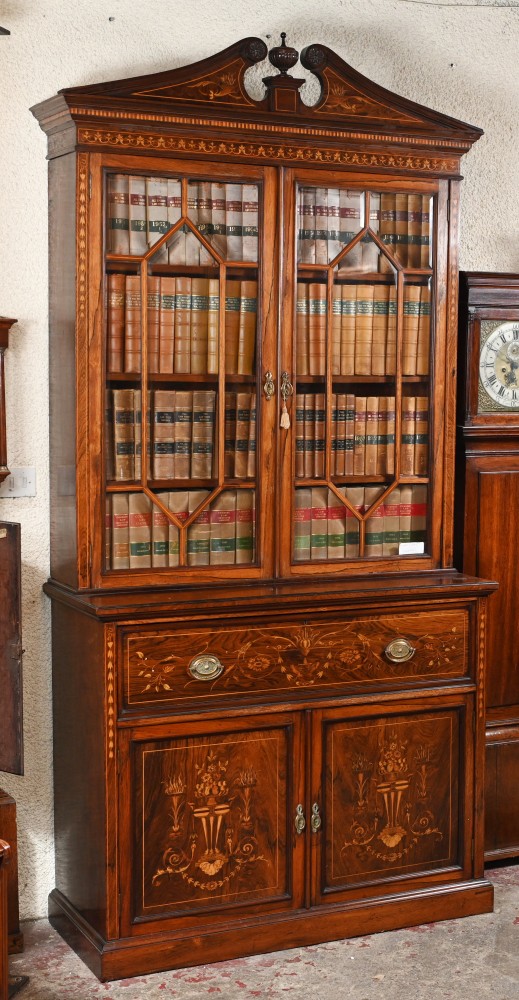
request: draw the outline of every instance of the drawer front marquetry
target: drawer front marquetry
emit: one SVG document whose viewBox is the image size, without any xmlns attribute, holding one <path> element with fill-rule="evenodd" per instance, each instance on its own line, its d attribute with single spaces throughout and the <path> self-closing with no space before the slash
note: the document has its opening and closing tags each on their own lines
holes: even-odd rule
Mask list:
<svg viewBox="0 0 519 1000">
<path fill-rule="evenodd" d="M 313 624 L 269 624 L 264 627 L 208 628 L 175 631 L 166 625 L 162 631 L 127 632 L 124 636 L 125 703 L 128 707 L 191 698 L 219 698 L 241 694 L 298 691 L 309 689 L 435 679 L 463 676 L 467 669 L 468 615 L 465 610 L 457 609 L 440 612 L 420 612 L 321 622 Z"/>
</svg>

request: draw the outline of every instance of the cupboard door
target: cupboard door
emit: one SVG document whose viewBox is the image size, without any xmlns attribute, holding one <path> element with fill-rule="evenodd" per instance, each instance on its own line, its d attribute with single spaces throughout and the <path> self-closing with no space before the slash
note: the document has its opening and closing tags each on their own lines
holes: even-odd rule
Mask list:
<svg viewBox="0 0 519 1000">
<path fill-rule="evenodd" d="M 104 231 L 106 250 L 104 279 L 106 304 L 104 353 L 106 368 L 105 468 L 106 472 L 104 573 L 141 573 L 166 574 L 172 570 L 186 577 L 202 574 L 265 575 L 272 557 L 264 545 L 266 506 L 263 500 L 265 457 L 270 452 L 269 433 L 274 404 L 263 413 L 262 374 L 274 367 L 273 322 L 268 304 L 273 293 L 274 267 L 272 218 L 276 183 L 271 170 L 227 168 L 184 164 L 150 161 L 145 174 L 135 163 L 128 169 L 107 168 L 105 176 Z"/>
<path fill-rule="evenodd" d="M 434 554 L 432 504 L 433 483 L 429 449 L 433 394 L 433 369 L 436 251 L 435 193 L 432 189 L 379 190 L 377 184 L 345 187 L 341 180 L 312 181 L 301 174 L 288 201 L 295 221 L 296 271 L 293 286 L 293 342 L 290 366 L 294 388 L 292 432 L 291 491 L 284 510 L 292 526 L 290 558 L 293 573 L 314 572 L 331 563 L 361 562 L 371 558 L 392 560 L 421 556 L 421 564 Z"/>
<path fill-rule="evenodd" d="M 173 916 L 187 918 L 197 912 L 210 920 L 230 907 L 288 909 L 299 901 L 302 882 L 300 868 L 305 839 L 297 836 L 293 820 L 301 797 L 298 761 L 302 759 L 298 716 L 267 717 L 256 729 L 236 720 L 182 725 L 159 737 L 151 730 L 130 740 L 128 770 L 133 802 L 132 834 L 133 874 L 132 898 L 126 900 L 126 922 Z"/>
<path fill-rule="evenodd" d="M 321 828 L 313 834 L 317 897 L 319 901 L 347 892 L 350 897 L 396 892 L 399 884 L 408 892 L 410 879 L 416 885 L 434 882 L 436 872 L 442 881 L 461 877 L 464 868 L 470 864 L 470 800 L 464 801 L 466 782 L 470 786 L 471 766 L 465 707 L 451 702 L 432 711 L 398 710 L 380 717 L 370 716 L 366 710 L 354 717 L 337 709 L 324 713 L 313 745 L 321 747 L 322 761 L 315 760 L 313 797 L 321 819 Z"/>
</svg>

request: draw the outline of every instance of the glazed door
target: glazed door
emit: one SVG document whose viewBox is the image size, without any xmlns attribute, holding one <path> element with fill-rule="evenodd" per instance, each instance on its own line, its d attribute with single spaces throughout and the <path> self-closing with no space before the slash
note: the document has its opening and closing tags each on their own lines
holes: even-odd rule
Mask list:
<svg viewBox="0 0 519 1000">
<path fill-rule="evenodd" d="M 100 239 L 104 244 L 104 269 L 98 276 L 105 305 L 99 348 L 104 380 L 104 400 L 97 400 L 103 417 L 104 495 L 96 522 L 105 522 L 105 545 L 94 540 L 102 575 L 99 582 L 143 585 L 145 576 L 193 580 L 271 575 L 271 495 L 274 410 L 263 394 L 264 372 L 275 369 L 275 324 L 276 240 L 274 226 L 276 175 L 272 169 L 128 158 L 95 161 L 96 191 L 104 191 L 103 200 L 92 208 L 101 230 Z"/>
<path fill-rule="evenodd" d="M 288 373 L 291 422 L 283 447 L 284 471 L 283 533 L 287 573 L 300 574 L 368 568 L 371 560 L 386 560 L 391 569 L 426 568 L 439 560 L 439 535 L 434 493 L 441 497 L 442 437 L 434 433 L 434 376 L 440 381 L 443 307 L 437 285 L 438 276 L 445 273 L 445 218 L 439 207 L 446 192 L 417 180 L 402 187 L 374 179 L 369 185 L 337 176 L 303 172 L 288 176 L 285 188 L 289 232 L 295 260 L 294 276 L 287 276 L 282 368 Z"/>
<path fill-rule="evenodd" d="M 446 699 L 441 707 L 400 705 L 381 718 L 367 708 L 351 712 L 335 709 L 316 713 L 313 745 L 314 751 L 312 794 L 312 838 L 314 901 L 320 902 L 397 892 L 399 884 L 406 891 L 432 884 L 436 881 L 457 880 L 467 875 L 471 865 L 472 758 L 467 731 L 467 709 L 461 700 Z"/>
<path fill-rule="evenodd" d="M 149 930 L 149 923 L 175 918 L 176 923 L 190 923 L 194 916 L 209 923 L 231 911 L 287 910 L 300 905 L 303 882 L 304 838 L 298 835 L 294 821 L 302 795 L 300 718 L 295 714 L 266 717 L 253 725 L 239 719 L 147 729 L 133 735 L 127 744 L 126 779 L 122 797 L 123 825 L 128 835 L 121 855 L 122 885 L 128 887 L 123 899 L 123 923 L 126 933 Z M 130 857 L 131 873 L 124 873 Z M 131 814 L 125 804 L 132 801 Z"/>
</svg>

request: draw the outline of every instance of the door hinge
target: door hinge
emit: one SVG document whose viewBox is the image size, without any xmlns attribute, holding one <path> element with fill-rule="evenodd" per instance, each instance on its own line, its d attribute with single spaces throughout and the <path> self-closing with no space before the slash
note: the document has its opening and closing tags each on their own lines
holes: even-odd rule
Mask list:
<svg viewBox="0 0 519 1000">
<path fill-rule="evenodd" d="M 447 201 L 447 207 L 446 205 L 447 211 L 447 221 L 450 222 L 450 198 L 448 198 Z"/>
</svg>

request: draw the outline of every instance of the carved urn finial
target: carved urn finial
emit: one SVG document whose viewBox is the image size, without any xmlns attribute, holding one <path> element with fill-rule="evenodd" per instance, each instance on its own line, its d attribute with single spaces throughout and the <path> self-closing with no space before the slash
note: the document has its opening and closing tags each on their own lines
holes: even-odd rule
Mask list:
<svg viewBox="0 0 519 1000">
<path fill-rule="evenodd" d="M 299 55 L 298 50 L 286 45 L 285 41 L 286 37 L 286 32 L 281 32 L 281 45 L 273 48 L 269 52 L 268 57 L 271 64 L 279 71 L 281 75 L 286 76 L 289 70 L 298 63 Z"/>
</svg>

